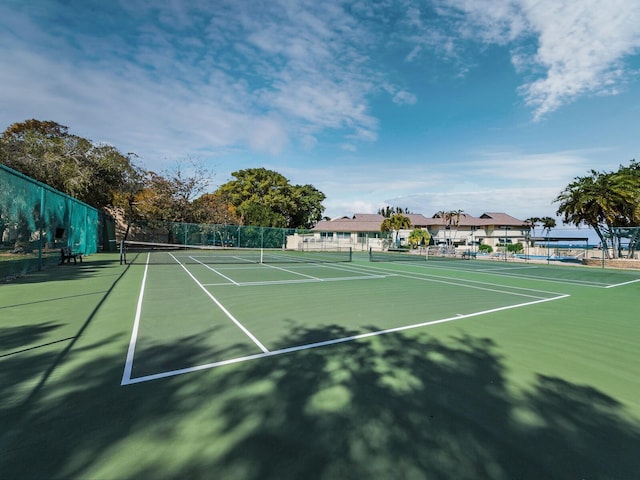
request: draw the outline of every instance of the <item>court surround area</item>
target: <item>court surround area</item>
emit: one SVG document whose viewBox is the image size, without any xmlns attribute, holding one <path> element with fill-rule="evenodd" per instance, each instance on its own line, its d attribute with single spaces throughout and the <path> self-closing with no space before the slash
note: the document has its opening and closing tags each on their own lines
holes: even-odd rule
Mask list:
<svg viewBox="0 0 640 480">
<path fill-rule="evenodd" d="M 405 262 L 371 262 L 364 252 L 323 259 L 266 257 L 278 251 L 213 260 L 208 252 L 139 252 L 120 265 L 118 254 L 93 254 L 77 265 L 64 265 L 0 286 L 0 310 L 3 318 L 0 378 L 3 382 L 0 476 L 7 478 L 241 478 L 245 479 L 286 478 L 631 478 L 639 470 L 640 422 L 637 301 L 640 296 L 640 272 L 517 262 L 435 259 Z"/>
</svg>

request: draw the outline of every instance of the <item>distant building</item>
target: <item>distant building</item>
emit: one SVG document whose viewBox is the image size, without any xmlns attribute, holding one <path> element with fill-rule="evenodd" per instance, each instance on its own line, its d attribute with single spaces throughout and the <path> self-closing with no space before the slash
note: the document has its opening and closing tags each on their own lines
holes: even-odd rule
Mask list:
<svg viewBox="0 0 640 480">
<path fill-rule="evenodd" d="M 487 212 L 477 218 L 465 213 L 446 218 L 436 214 L 429 218 L 421 214 L 403 214 L 411 220 L 411 228 L 398 231 L 399 244 L 406 244 L 411 231 L 417 228 L 427 230 L 431 236 L 431 244 L 455 247 L 475 247 L 480 244 L 486 244 L 495 247 L 518 242 L 525 243 L 530 233 L 531 225 L 505 213 Z M 376 248 L 383 248 L 384 240 L 390 237 L 387 232 L 381 232 L 380 226 L 386 218 L 378 214 L 356 214 L 351 217 L 347 216 L 320 222 L 312 229 L 313 233 L 299 239 L 308 244 L 331 243 L 343 246 L 351 246 L 356 250 L 366 250 L 371 247 Z"/>
<path fill-rule="evenodd" d="M 488 212 L 476 217 L 463 213 L 450 219 L 441 218 L 436 214 L 430 220 L 427 229 L 434 239 L 434 243 L 455 246 L 472 246 L 482 244 L 486 244 L 494 247 L 502 245 L 520 242 L 524 244 L 529 236 L 531 228 L 530 224 L 504 213 L 494 212 Z"/>
</svg>

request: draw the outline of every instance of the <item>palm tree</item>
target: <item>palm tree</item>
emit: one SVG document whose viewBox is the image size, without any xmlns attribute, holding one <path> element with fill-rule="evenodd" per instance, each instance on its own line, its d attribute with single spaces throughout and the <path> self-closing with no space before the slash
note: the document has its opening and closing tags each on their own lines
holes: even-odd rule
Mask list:
<svg viewBox="0 0 640 480">
<path fill-rule="evenodd" d="M 408 240 L 410 244 L 414 249 L 421 245 L 428 245 L 430 240 L 430 235 L 427 230 L 416 228 L 410 234 Z"/>
<path fill-rule="evenodd" d="M 606 216 L 600 201 L 603 193 L 600 187 L 600 174 L 592 169 L 590 176 L 584 177 L 576 177 L 554 201 L 560 204 L 556 213 L 563 216 L 563 222 L 567 224 L 573 224 L 578 227 L 585 224 L 593 228 L 606 251 L 607 240 L 603 229 Z"/>
<path fill-rule="evenodd" d="M 398 237 L 400 229 L 407 229 L 411 227 L 411 220 L 407 217 L 401 214 L 393 214 L 390 218 L 386 218 L 382 223 L 380 228 L 382 232 L 396 231 L 395 240 L 396 246 L 398 243 Z"/>
<path fill-rule="evenodd" d="M 457 228 L 459 224 L 460 218 L 464 211 L 460 209 L 456 210 L 446 211 L 438 211 L 434 216 L 434 218 L 441 218 L 445 228 L 445 238 L 448 244 L 453 243 L 454 240 L 457 233 Z M 457 227 L 455 228 L 453 240 L 451 234 L 451 226 Z M 446 234 L 447 230 L 449 232 L 448 239 Z"/>
<path fill-rule="evenodd" d="M 638 220 L 637 213 L 637 206 L 640 199 L 640 175 L 628 173 L 627 169 L 621 168 L 619 172 L 603 173 L 591 170 L 590 175 L 585 177 L 576 177 L 555 200 L 559 205 L 557 214 L 563 216 L 563 222 L 573 224 L 578 227 L 584 224 L 593 228 L 599 238 L 608 258 L 609 254 L 608 245 L 611 238 L 611 246 L 615 248 L 616 238 L 613 234 L 614 227 L 628 225 Z"/>
<path fill-rule="evenodd" d="M 451 239 L 451 233 L 450 236 L 450 240 L 452 244 L 455 242 L 455 237 L 457 236 L 458 228 L 461 216 L 464 212 L 460 209 L 456 210 L 448 211 L 449 225 L 449 229 L 453 225 L 455 228 L 453 235 L 453 239 Z"/>
<path fill-rule="evenodd" d="M 531 226 L 531 236 L 535 236 L 535 229 L 538 225 L 537 224 L 541 222 L 541 218 L 539 217 L 531 217 L 525 220 L 525 222 Z"/>
<path fill-rule="evenodd" d="M 548 217 L 543 217 L 538 220 L 542 223 L 543 230 L 543 234 L 546 230 L 548 236 L 550 232 L 550 230 L 556 227 L 556 221 L 554 218 L 550 217 L 546 216 Z"/>
</svg>

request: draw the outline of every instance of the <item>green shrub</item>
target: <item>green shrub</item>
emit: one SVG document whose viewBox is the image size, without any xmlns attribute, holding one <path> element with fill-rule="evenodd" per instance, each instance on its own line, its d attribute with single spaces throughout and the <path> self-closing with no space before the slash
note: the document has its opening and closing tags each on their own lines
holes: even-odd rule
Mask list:
<svg viewBox="0 0 640 480">
<path fill-rule="evenodd" d="M 483 253 L 489 253 L 493 252 L 493 249 L 490 245 L 482 244 L 480 246 L 479 244 L 478 250 Z"/>
<path fill-rule="evenodd" d="M 516 253 L 520 253 L 523 252 L 524 248 L 522 244 L 519 242 L 515 244 L 509 244 L 507 247 L 508 252 Z"/>
</svg>

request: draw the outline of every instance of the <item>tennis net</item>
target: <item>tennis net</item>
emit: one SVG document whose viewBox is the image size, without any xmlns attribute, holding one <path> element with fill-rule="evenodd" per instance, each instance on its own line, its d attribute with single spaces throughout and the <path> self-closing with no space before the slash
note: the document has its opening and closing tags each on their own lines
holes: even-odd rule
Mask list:
<svg viewBox="0 0 640 480">
<path fill-rule="evenodd" d="M 434 248 L 427 248 L 425 249 L 403 250 L 396 250 L 376 251 L 372 249 L 369 250 L 369 260 L 372 262 L 391 262 L 402 261 L 423 262 L 427 261 L 432 262 L 446 262 L 475 259 L 477 258 L 477 252 L 467 251 L 460 252 L 452 249 Z"/>
<path fill-rule="evenodd" d="M 206 264 L 266 264 L 289 263 L 325 263 L 348 262 L 352 261 L 352 253 L 351 248 L 338 248 L 334 250 L 314 250 L 308 251 L 290 250 L 279 248 L 248 248 L 157 243 L 130 241 L 124 241 L 121 246 L 121 257 L 122 263 L 133 264 Z"/>
<path fill-rule="evenodd" d="M 425 250 L 395 250 L 377 251 L 370 248 L 369 253 L 369 260 L 372 262 L 383 262 L 406 261 L 423 261 L 427 260 L 427 255 Z"/>
</svg>

